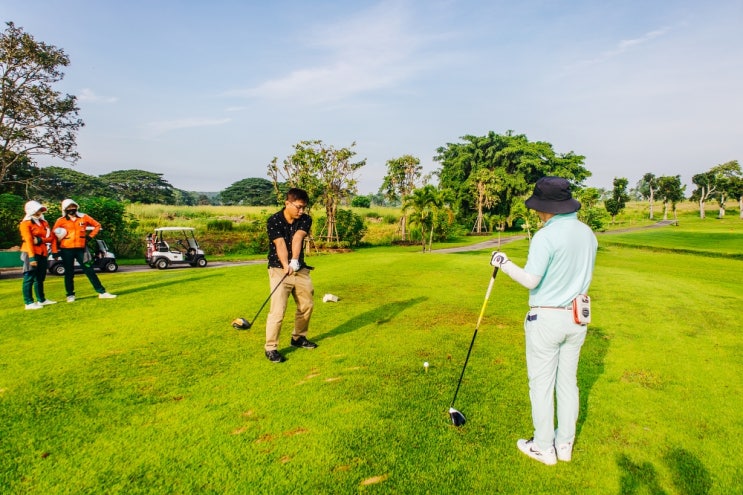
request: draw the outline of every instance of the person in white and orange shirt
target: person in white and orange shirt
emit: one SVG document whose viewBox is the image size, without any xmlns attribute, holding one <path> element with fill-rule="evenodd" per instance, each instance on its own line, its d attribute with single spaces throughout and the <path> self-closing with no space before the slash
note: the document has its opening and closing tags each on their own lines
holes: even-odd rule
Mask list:
<svg viewBox="0 0 743 495">
<path fill-rule="evenodd" d="M 23 274 L 22 293 L 26 310 L 42 309 L 46 305 L 57 303 L 45 297 L 44 285 L 48 264 L 48 252 L 47 242 L 56 247 L 56 239 L 53 235 L 49 226 L 43 215 L 48 209 L 37 201 L 28 201 L 24 208 L 26 215 L 20 223 L 19 228 L 22 240 L 21 253 L 21 259 L 23 263 Z"/>
<path fill-rule="evenodd" d="M 68 304 L 75 301 L 74 277 L 76 260 L 81 267 L 100 299 L 111 299 L 117 296 L 108 293 L 101 283 L 90 262 L 90 254 L 87 248 L 87 240 L 95 237 L 101 229 L 101 224 L 87 214 L 78 211 L 79 205 L 71 199 L 66 199 L 61 203 L 63 216 L 55 221 L 53 232 L 58 241 L 58 251 L 53 248 L 53 254 L 60 254 L 63 262 L 65 287 Z M 89 232 L 88 227 L 92 228 Z"/>
</svg>

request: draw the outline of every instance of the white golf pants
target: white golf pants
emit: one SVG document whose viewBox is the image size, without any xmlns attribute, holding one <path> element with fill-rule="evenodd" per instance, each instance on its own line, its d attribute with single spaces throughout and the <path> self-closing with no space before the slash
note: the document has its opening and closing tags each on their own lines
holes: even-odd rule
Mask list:
<svg viewBox="0 0 743 495">
<path fill-rule="evenodd" d="M 534 441 L 539 449 L 546 449 L 552 446 L 574 441 L 577 420 L 579 412 L 579 393 L 577 383 L 577 371 L 581 347 L 585 340 L 587 327 L 573 322 L 572 310 L 545 308 L 532 308 L 524 321 L 527 371 L 534 429 Z M 555 408 L 555 396 L 557 400 L 557 431 L 554 426 Z"/>
</svg>

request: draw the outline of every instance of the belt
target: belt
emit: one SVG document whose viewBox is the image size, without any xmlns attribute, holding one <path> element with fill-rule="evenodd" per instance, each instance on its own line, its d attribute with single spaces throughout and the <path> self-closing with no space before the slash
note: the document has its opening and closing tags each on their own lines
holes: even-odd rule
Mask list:
<svg viewBox="0 0 743 495">
<path fill-rule="evenodd" d="M 572 310 L 572 306 L 562 306 L 558 307 L 552 306 L 533 306 L 529 308 L 532 309 L 546 309 L 567 310 Z"/>
</svg>

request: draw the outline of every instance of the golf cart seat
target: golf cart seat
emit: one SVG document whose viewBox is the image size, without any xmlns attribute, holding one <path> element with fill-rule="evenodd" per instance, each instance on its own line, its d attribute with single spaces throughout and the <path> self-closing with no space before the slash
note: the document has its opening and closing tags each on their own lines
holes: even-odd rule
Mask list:
<svg viewBox="0 0 743 495">
<path fill-rule="evenodd" d="M 157 251 L 160 252 L 169 252 L 170 248 L 166 241 L 159 241 L 157 245 Z"/>
</svg>

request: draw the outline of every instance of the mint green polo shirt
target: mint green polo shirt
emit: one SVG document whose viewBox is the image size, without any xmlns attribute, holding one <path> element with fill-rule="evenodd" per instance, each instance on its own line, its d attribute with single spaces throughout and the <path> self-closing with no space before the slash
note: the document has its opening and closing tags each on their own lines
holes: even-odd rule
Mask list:
<svg viewBox="0 0 743 495">
<path fill-rule="evenodd" d="M 527 273 L 541 277 L 540 283 L 529 291 L 529 306 L 568 307 L 577 295 L 587 293 L 592 278 L 598 242 L 591 229 L 577 218 L 577 213 L 554 215 L 533 237 L 528 251 L 527 262 L 524 269 Z"/>
</svg>

